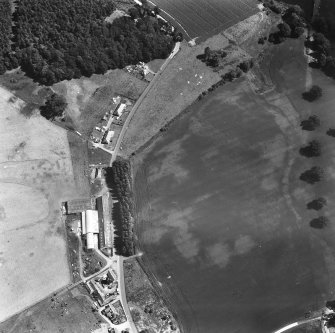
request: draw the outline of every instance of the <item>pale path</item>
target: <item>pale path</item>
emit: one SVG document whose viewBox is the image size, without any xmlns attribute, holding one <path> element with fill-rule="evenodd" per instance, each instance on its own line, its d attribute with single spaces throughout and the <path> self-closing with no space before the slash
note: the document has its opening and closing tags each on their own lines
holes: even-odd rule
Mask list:
<svg viewBox="0 0 335 333">
<path fill-rule="evenodd" d="M 272 333 L 281 333 L 289 330 L 295 327 L 309 323 L 314 321 L 321 320 L 321 317 L 315 317 L 317 318 L 313 318 L 306 320 L 298 321 L 285 326 L 274 332 Z"/>
<path fill-rule="evenodd" d="M 110 162 L 110 166 L 113 163 L 117 156 L 124 136 L 128 126 L 134 114 L 142 102 L 156 82 L 160 79 L 160 74 L 164 71 L 166 67 L 178 51 L 179 51 L 180 47 L 180 42 L 177 42 L 172 52 L 169 57 L 165 60 L 164 64 L 162 65 L 160 69 L 157 73 L 139 98 L 134 105 L 132 109 L 124 123 L 113 152 L 113 155 Z"/>
</svg>

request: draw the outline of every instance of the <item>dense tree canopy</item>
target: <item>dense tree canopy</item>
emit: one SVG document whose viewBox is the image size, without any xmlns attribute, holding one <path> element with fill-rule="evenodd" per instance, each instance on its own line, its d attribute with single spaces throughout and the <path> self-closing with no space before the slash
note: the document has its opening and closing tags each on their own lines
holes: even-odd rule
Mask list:
<svg viewBox="0 0 335 333">
<path fill-rule="evenodd" d="M 133 223 L 133 197 L 131 185 L 132 184 L 131 175 L 131 170 L 129 161 L 122 159 L 118 159 L 113 162 L 112 167 L 106 168 L 105 171 L 106 182 L 115 200 L 118 200 L 113 205 L 113 220 L 115 227 L 115 233 L 114 244 L 116 251 L 116 253 L 125 256 L 130 256 L 134 254 Z"/>
<path fill-rule="evenodd" d="M 170 28 L 168 24 L 158 18 L 150 11 L 139 7 L 131 9 L 138 18 L 135 20 L 127 15 L 114 20 L 112 24 L 105 21 L 105 18 L 111 14 L 115 8 L 111 0 L 20 0 L 13 16 L 14 25 L 13 30 L 13 54 L 7 54 L 7 62 L 4 66 L 8 69 L 14 68 L 19 64 L 27 74 L 43 84 L 50 85 L 61 80 L 102 73 L 109 69 L 122 68 L 129 64 L 134 64 L 140 61 L 147 62 L 155 58 L 166 58 L 173 48 L 174 42 L 179 35 Z"/>
<path fill-rule="evenodd" d="M 10 49 L 11 27 L 11 9 L 9 0 L 0 0 L 0 73 L 2 73 L 6 70 L 5 61 L 4 57 L 8 54 L 9 54 Z"/>
</svg>

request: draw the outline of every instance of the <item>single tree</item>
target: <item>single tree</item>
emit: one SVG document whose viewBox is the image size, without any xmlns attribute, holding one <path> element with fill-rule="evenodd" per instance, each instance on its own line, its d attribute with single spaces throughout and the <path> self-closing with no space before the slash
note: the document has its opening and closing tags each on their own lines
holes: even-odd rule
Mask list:
<svg viewBox="0 0 335 333">
<path fill-rule="evenodd" d="M 301 126 L 303 130 L 312 131 L 316 129 L 316 128 L 320 126 L 320 119 L 315 115 L 311 115 L 307 120 L 303 120 L 300 125 Z"/>
<path fill-rule="evenodd" d="M 331 127 L 326 133 L 328 136 L 335 137 L 335 129 L 331 129 Z"/>
<path fill-rule="evenodd" d="M 312 209 L 318 211 L 322 209 L 327 203 L 327 200 L 325 198 L 321 197 L 318 198 L 313 200 L 306 204 L 308 209 Z"/>
<path fill-rule="evenodd" d="M 317 218 L 316 218 L 310 221 L 310 226 L 313 228 L 318 229 L 322 229 L 326 227 L 329 221 L 327 217 L 322 216 Z"/>
<path fill-rule="evenodd" d="M 312 167 L 311 169 L 307 170 L 301 174 L 299 179 L 308 183 L 312 185 L 322 180 L 323 176 L 323 170 L 319 167 Z"/>
<path fill-rule="evenodd" d="M 321 145 L 318 141 L 314 140 L 308 144 L 308 145 L 301 148 L 300 148 L 299 152 L 302 156 L 309 157 L 317 157 L 321 155 Z"/>
<path fill-rule="evenodd" d="M 63 117 L 64 112 L 65 108 L 66 110 L 67 104 L 63 96 L 61 96 L 55 93 L 54 93 L 48 97 L 46 102 L 45 105 L 41 106 L 40 109 L 40 114 L 44 117 L 49 120 L 53 120 L 57 117 Z"/>
<path fill-rule="evenodd" d="M 319 86 L 315 85 L 313 85 L 310 89 L 310 90 L 303 93 L 302 95 L 304 99 L 310 102 L 312 102 L 318 99 L 322 96 L 322 90 Z"/>
</svg>

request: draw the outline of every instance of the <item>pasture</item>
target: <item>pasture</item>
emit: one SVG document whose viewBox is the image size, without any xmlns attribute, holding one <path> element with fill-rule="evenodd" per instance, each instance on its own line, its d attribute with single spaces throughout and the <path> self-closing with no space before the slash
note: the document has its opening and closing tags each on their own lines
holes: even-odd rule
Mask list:
<svg viewBox="0 0 335 333">
<path fill-rule="evenodd" d="M 258 2 L 257 0 L 219 0 L 190 0 L 192 1 L 182 0 L 171 1 L 167 0 L 153 0 L 152 2 L 159 6 L 159 7 L 176 20 L 174 22 L 169 16 L 165 15 L 165 17 L 177 26 L 180 25 L 180 31 L 182 31 L 186 39 L 192 39 L 196 37 L 207 37 L 218 33 L 256 13 L 258 10 L 257 6 Z"/>
<path fill-rule="evenodd" d="M 25 103 L 1 87 L 0 94 L 0 234 L 0 321 L 29 306 L 59 288 L 69 283 L 70 279 L 67 259 L 66 244 L 60 207 L 62 202 L 76 195 L 69 147 L 66 132 L 38 115 L 27 118 L 20 113 Z"/>
</svg>

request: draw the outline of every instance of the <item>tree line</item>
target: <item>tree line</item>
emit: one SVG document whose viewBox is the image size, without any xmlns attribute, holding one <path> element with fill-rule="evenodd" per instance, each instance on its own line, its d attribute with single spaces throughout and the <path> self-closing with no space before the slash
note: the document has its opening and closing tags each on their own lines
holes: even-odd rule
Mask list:
<svg viewBox="0 0 335 333">
<path fill-rule="evenodd" d="M 131 174 L 131 169 L 129 161 L 124 159 L 119 158 L 113 162 L 112 167 L 105 168 L 105 177 L 107 185 L 112 195 L 113 199 L 118 201 L 113 203 L 112 217 L 115 228 L 115 233 L 114 244 L 117 254 L 125 256 L 130 256 L 134 254 L 133 229 L 134 222 L 133 215 L 134 208 L 133 201 Z"/>
<path fill-rule="evenodd" d="M 100 74 L 105 73 L 108 69 L 123 68 L 127 65 L 137 63 L 141 61 L 146 62 L 158 58 L 166 58 L 173 49 L 175 41 L 181 39 L 183 35 L 172 29 L 169 24 L 158 18 L 156 12 L 148 8 L 138 5 L 130 9 L 128 15 L 115 19 L 112 24 L 104 20 L 116 9 L 111 0 L 22 0 L 17 3 L 17 7 L 12 18 L 14 24 L 12 29 L 13 35 L 11 46 L 9 50 L 8 30 L 10 18 L 9 10 L 0 12 L 5 19 L 1 21 L 0 31 L 1 35 L 0 44 L 8 46 L 0 59 L 0 75 L 5 71 L 20 66 L 26 74 L 42 84 L 50 85 L 62 80 L 90 76 L 95 73 Z"/>
</svg>

